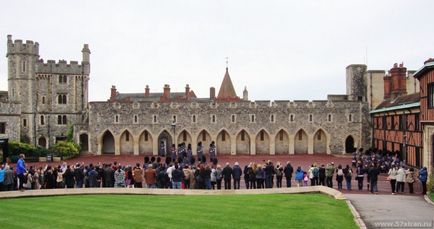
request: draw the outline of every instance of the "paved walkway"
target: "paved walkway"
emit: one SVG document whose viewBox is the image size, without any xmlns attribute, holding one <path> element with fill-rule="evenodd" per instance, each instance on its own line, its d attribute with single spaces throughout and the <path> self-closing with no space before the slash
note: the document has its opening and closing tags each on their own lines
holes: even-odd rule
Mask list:
<svg viewBox="0 0 434 229">
<path fill-rule="evenodd" d="M 350 194 L 345 194 L 346 198 L 351 201 L 360 214 L 365 223 L 368 228 L 433 228 L 434 212 L 434 207 L 425 201 L 422 195 L 418 196 L 390 195 Z M 414 223 L 427 223 L 427 225 L 417 227 Z"/>
</svg>

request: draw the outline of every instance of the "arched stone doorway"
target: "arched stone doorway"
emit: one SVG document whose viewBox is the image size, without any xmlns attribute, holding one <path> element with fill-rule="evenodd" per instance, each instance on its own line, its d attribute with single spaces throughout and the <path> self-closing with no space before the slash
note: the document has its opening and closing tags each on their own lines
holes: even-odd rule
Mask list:
<svg viewBox="0 0 434 229">
<path fill-rule="evenodd" d="M 134 143 L 132 134 L 127 130 L 126 130 L 121 134 L 120 143 L 120 154 L 127 155 L 132 155 L 134 152 Z"/>
<path fill-rule="evenodd" d="M 150 132 L 146 130 L 144 130 L 141 134 L 139 138 L 139 154 L 142 155 L 152 155 L 153 151 L 153 141 L 152 136 Z"/>
<path fill-rule="evenodd" d="M 313 141 L 313 151 L 314 153 L 325 154 L 327 153 L 327 137 L 325 133 L 322 129 L 320 129 L 315 133 Z"/>
<path fill-rule="evenodd" d="M 295 134 L 294 145 L 294 153 L 297 154 L 304 154 L 308 153 L 308 137 L 306 133 L 303 129 L 301 129 Z"/>
<path fill-rule="evenodd" d="M 199 134 L 197 138 L 197 143 L 202 142 L 203 150 L 204 153 L 207 154 L 209 153 L 209 145 L 210 145 L 212 141 L 211 136 L 206 130 L 202 130 Z"/>
<path fill-rule="evenodd" d="M 47 142 L 45 137 L 41 136 L 38 140 L 38 146 L 42 147 L 43 148 L 47 148 Z"/>
<path fill-rule="evenodd" d="M 345 141 L 345 152 L 348 153 L 352 153 L 356 151 L 354 140 L 355 139 L 351 136 L 348 136 Z"/>
<path fill-rule="evenodd" d="M 237 135 L 236 140 L 236 154 L 239 155 L 249 155 L 250 153 L 250 139 L 249 135 L 245 130 L 241 130 Z"/>
<path fill-rule="evenodd" d="M 172 145 L 172 138 L 168 131 L 164 130 L 163 133 L 162 131 L 158 137 L 158 145 L 154 147 L 158 147 L 158 151 L 160 155 L 161 145 L 163 145 L 164 149 L 164 154 L 167 155 L 167 154 L 170 150 Z"/>
<path fill-rule="evenodd" d="M 80 147 L 82 152 L 87 152 L 88 150 L 88 134 L 84 133 L 82 135 L 81 133 L 79 137 Z"/>
<path fill-rule="evenodd" d="M 221 130 L 217 136 L 217 140 L 216 144 L 217 152 L 218 155 L 227 155 L 231 153 L 231 141 L 230 136 L 228 132 L 224 130 Z"/>
<path fill-rule="evenodd" d="M 178 135 L 178 140 L 177 142 L 178 144 L 185 143 L 185 144 L 186 150 L 189 143 L 190 144 L 192 143 L 192 139 L 190 133 L 188 131 L 184 130 Z"/>
<path fill-rule="evenodd" d="M 281 155 L 284 154 L 289 154 L 288 149 L 289 151 L 289 136 L 287 132 L 282 129 L 276 134 L 275 139 L 275 154 Z"/>
<path fill-rule="evenodd" d="M 269 155 L 270 153 L 270 143 L 269 134 L 264 130 L 260 130 L 258 134 L 256 136 L 256 146 L 255 144 L 256 150 L 256 154 L 261 155 Z"/>
<path fill-rule="evenodd" d="M 114 154 L 115 152 L 115 143 L 113 134 L 109 131 L 108 130 L 103 134 L 102 141 L 102 153 L 107 154 Z"/>
<path fill-rule="evenodd" d="M 249 155 L 250 153 L 250 137 L 246 130 L 242 130 L 237 134 L 236 143 L 236 154 L 239 155 Z"/>
</svg>

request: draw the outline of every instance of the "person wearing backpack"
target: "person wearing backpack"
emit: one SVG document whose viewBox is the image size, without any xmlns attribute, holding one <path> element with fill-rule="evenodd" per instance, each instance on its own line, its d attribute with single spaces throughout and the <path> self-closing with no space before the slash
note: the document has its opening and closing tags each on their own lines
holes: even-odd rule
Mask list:
<svg viewBox="0 0 434 229">
<path fill-rule="evenodd" d="M 283 170 L 282 166 L 281 166 L 280 162 L 277 162 L 275 170 L 276 178 L 276 184 L 277 188 L 281 188 L 282 186 Z"/>
<path fill-rule="evenodd" d="M 342 190 L 342 185 L 344 174 L 342 167 L 342 165 L 338 165 L 338 168 L 336 170 L 336 180 L 338 184 L 338 190 Z"/>
<path fill-rule="evenodd" d="M 343 170 L 344 172 L 345 177 L 346 185 L 347 190 L 351 190 L 351 188 L 352 170 L 349 165 L 346 165 L 346 168 Z"/>
</svg>

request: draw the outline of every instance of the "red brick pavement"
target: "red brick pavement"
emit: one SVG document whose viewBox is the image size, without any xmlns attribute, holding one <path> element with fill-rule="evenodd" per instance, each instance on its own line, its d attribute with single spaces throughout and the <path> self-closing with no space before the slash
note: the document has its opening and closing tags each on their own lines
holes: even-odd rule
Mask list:
<svg viewBox="0 0 434 229">
<path fill-rule="evenodd" d="M 232 165 L 237 161 L 243 169 L 247 163 L 253 162 L 262 164 L 265 160 L 271 160 L 275 165 L 277 161 L 284 165 L 285 165 L 287 161 L 290 161 L 295 170 L 299 166 L 301 166 L 303 170 L 307 170 L 311 164 L 315 163 L 319 166 L 323 164 L 326 165 L 327 163 L 334 162 L 337 167 L 340 163 L 342 166 L 351 165 L 351 157 L 347 156 L 319 155 L 257 155 L 253 156 L 219 156 L 219 164 L 224 165 L 227 161 Z M 134 165 L 138 162 L 142 164 L 144 160 L 144 156 L 121 155 L 117 156 L 111 155 L 106 155 L 94 156 L 88 155 L 90 156 L 81 156 L 77 158 L 66 160 L 67 164 L 72 164 L 84 162 L 86 165 L 92 163 L 96 164 L 99 163 L 112 163 L 116 161 L 122 165 Z M 379 178 L 378 187 L 380 194 L 387 194 L 391 192 L 389 183 L 386 179 L 386 175 L 382 174 Z M 353 179 L 352 184 L 353 191 L 342 190 L 343 193 L 364 193 L 368 194 L 366 179 L 365 177 L 364 187 L 363 191 L 354 190 L 357 189 L 357 181 Z M 44 166 L 48 163 L 42 162 L 38 162 L 36 163 L 27 163 L 27 167 L 32 166 L 38 167 L 40 166 Z M 414 185 L 415 191 L 417 194 L 421 194 L 421 185 L 417 181 Z M 63 162 L 51 162 L 50 165 L 58 165 Z M 406 195 L 409 195 L 407 184 L 405 188 Z M 242 181 L 241 188 L 245 187 L 243 180 Z M 333 180 L 335 188 L 337 184 L 335 180 Z M 287 184 L 284 178 L 283 185 Z M 293 180 L 292 185 L 295 185 Z M 344 182 L 343 186 L 346 187 Z"/>
</svg>

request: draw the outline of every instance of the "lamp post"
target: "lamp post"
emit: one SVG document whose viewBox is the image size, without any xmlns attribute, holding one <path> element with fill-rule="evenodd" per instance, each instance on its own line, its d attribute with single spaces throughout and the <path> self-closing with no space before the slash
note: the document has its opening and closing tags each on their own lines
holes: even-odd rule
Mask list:
<svg viewBox="0 0 434 229">
<path fill-rule="evenodd" d="M 171 125 L 173 129 L 173 139 L 174 137 L 172 145 L 173 144 L 177 145 L 176 144 L 176 140 L 175 142 L 176 138 L 176 123 L 174 120 Z"/>
<path fill-rule="evenodd" d="M 406 162 L 406 160 L 407 156 L 406 153 L 407 149 L 406 151 L 407 143 L 407 137 L 405 133 L 404 132 L 403 139 L 403 159 L 402 157 L 403 162 L 407 163 Z"/>
</svg>

